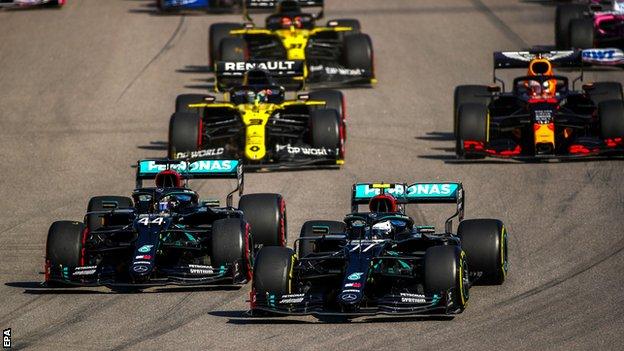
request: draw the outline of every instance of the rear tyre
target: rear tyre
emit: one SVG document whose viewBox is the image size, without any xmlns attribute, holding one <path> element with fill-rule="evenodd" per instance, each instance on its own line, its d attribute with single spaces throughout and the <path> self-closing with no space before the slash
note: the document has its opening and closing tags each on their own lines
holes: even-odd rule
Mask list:
<svg viewBox="0 0 624 351">
<path fill-rule="evenodd" d="M 219 47 L 219 60 L 226 61 L 234 61 L 238 62 L 242 61 L 246 61 L 248 56 L 247 51 L 247 46 L 245 41 L 243 38 L 235 37 L 227 37 L 222 40 Z"/>
<path fill-rule="evenodd" d="M 439 293 L 445 291 L 450 291 L 452 306 L 459 312 L 463 311 L 467 303 L 469 297 L 468 288 L 468 274 L 465 254 L 460 248 L 454 245 L 447 246 L 435 246 L 431 247 L 426 250 L 424 267 L 425 273 L 425 288 L 428 293 Z"/>
<path fill-rule="evenodd" d="M 75 267 L 81 265 L 82 237 L 85 227 L 83 223 L 72 221 L 56 221 L 49 228 L 46 245 L 46 259 L 51 265 L 55 266 L 59 265 Z"/>
<path fill-rule="evenodd" d="M 482 272 L 482 276 L 477 282 L 481 284 L 501 285 L 505 280 L 508 272 L 507 237 L 507 232 L 504 225 L 500 220 L 492 219 L 472 219 L 460 222 L 458 229 L 458 235 L 461 240 L 461 244 L 462 248 L 466 254 L 468 265 L 471 272 Z"/>
<path fill-rule="evenodd" d="M 459 106 L 458 117 L 458 134 L 456 138 L 456 154 L 461 157 L 480 157 L 481 155 L 471 153 L 464 149 L 464 141 L 487 142 L 488 115 L 488 111 L 486 106 L 482 104 L 468 103 Z"/>
<path fill-rule="evenodd" d="M 317 220 L 315 221 L 309 221 L 305 222 L 301 229 L 300 238 L 304 238 L 319 237 L 331 233 L 344 233 L 345 229 L 345 223 L 337 221 L 325 221 Z M 298 257 L 305 257 L 312 253 L 319 252 L 316 248 L 313 241 L 300 240 L 298 248 Z"/>
<path fill-rule="evenodd" d="M 469 103 L 473 103 L 482 104 L 487 106 L 489 103 L 491 98 L 491 94 L 488 90 L 488 87 L 483 85 L 460 85 L 455 88 L 454 95 L 454 104 L 453 109 L 454 113 L 453 126 L 453 133 L 456 138 L 458 131 L 458 118 L 459 106 Z"/>
<path fill-rule="evenodd" d="M 593 84 L 593 88 L 588 91 L 589 96 L 594 103 L 598 106 L 601 102 L 615 100 L 623 100 L 623 93 L 622 84 L 618 82 L 597 82 Z"/>
<path fill-rule="evenodd" d="M 115 209 L 129 209 L 133 208 L 133 203 L 132 198 L 120 196 L 97 196 L 90 199 L 87 208 L 87 212 L 102 211 L 109 211 Z M 87 217 L 87 226 L 91 232 L 92 231 L 100 229 L 103 225 L 103 215 L 93 214 L 89 214 Z"/>
<path fill-rule="evenodd" d="M 175 104 L 175 112 L 190 113 L 199 113 L 199 108 L 190 108 L 189 105 L 203 103 L 208 95 L 198 94 L 182 94 L 177 96 Z"/>
<path fill-rule="evenodd" d="M 171 117 L 169 127 L 169 135 L 168 150 L 170 158 L 175 158 L 180 153 L 186 153 L 198 150 L 202 143 L 202 137 L 201 118 L 198 113 L 174 113 Z"/>
<path fill-rule="evenodd" d="M 372 42 L 370 38 L 367 34 L 355 33 L 354 34 L 346 35 L 343 42 L 343 58 L 344 64 L 347 68 L 356 69 L 361 69 L 372 74 L 373 72 L 373 53 Z"/>
<path fill-rule="evenodd" d="M 214 221 L 212 228 L 212 236 L 211 240 L 212 244 L 212 266 L 216 268 L 230 264 L 238 263 L 243 275 L 249 280 L 251 279 L 252 267 L 252 255 L 251 251 L 253 247 L 249 236 L 248 225 L 245 221 L 239 218 L 228 218 Z"/>
<path fill-rule="evenodd" d="M 570 24 L 570 44 L 571 48 L 579 49 L 583 49 L 592 48 L 594 45 L 594 22 L 590 19 L 573 19 Z"/>
<path fill-rule="evenodd" d="M 222 40 L 229 37 L 230 31 L 240 29 L 243 27 L 237 23 L 216 23 L 209 26 L 208 41 L 208 64 L 211 70 L 214 70 L 214 66 L 215 62 L 221 59 L 219 55 L 220 45 Z"/>
<path fill-rule="evenodd" d="M 311 111 L 310 122 L 311 145 L 315 148 L 331 150 L 338 150 L 339 153 L 343 153 L 344 140 L 341 134 L 341 127 L 340 118 L 337 111 L 332 109 L 320 109 Z"/>
<path fill-rule="evenodd" d="M 278 194 L 263 193 L 265 194 L 254 194 L 244 195 L 240 198 L 239 205 L 239 209 L 243 212 L 245 220 L 250 224 L 253 238 L 256 245 L 271 246 L 285 246 L 287 241 L 287 232 L 286 205 L 282 196 Z"/>
<path fill-rule="evenodd" d="M 256 258 L 256 263 L 253 275 L 253 284 L 256 294 L 261 295 L 271 294 L 282 295 L 291 293 L 292 289 L 292 272 L 296 257 L 292 249 L 284 247 L 264 247 L 259 252 Z"/>
<path fill-rule="evenodd" d="M 555 35 L 556 45 L 558 49 L 571 49 L 570 38 L 570 25 L 573 19 L 581 19 L 585 17 L 584 13 L 587 9 L 586 5 L 572 4 L 570 5 L 564 5 L 558 6 L 556 10 L 555 29 Z"/>
<path fill-rule="evenodd" d="M 601 135 L 602 139 L 611 139 L 624 137 L 624 101 L 620 100 L 602 101 L 598 106 L 598 114 L 600 123 Z"/>
<path fill-rule="evenodd" d="M 360 33 L 361 27 L 359 20 L 355 19 L 337 19 L 335 20 L 331 20 L 327 22 L 327 26 L 330 27 L 352 27 L 351 31 L 347 32 L 348 33 Z"/>
</svg>

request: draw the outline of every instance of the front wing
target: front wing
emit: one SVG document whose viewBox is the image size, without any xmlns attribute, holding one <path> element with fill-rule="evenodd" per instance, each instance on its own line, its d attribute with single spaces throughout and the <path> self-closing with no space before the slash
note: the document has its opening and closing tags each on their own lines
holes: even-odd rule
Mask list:
<svg viewBox="0 0 624 351">
<path fill-rule="evenodd" d="M 276 296 L 268 294 L 264 296 L 251 292 L 251 314 L 261 316 L 265 313 L 280 315 L 302 316 L 306 315 L 321 316 L 333 316 L 356 317 L 382 315 L 407 316 L 420 316 L 453 315 L 461 312 L 449 304 L 448 293 L 422 295 L 422 294 L 387 295 L 374 301 L 370 301 L 365 305 L 346 310 L 331 309 L 326 307 L 325 298 L 322 294 L 292 294 Z"/>
<path fill-rule="evenodd" d="M 236 285 L 242 285 L 247 283 L 248 279 L 242 272 L 238 264 L 233 264 L 216 268 L 200 265 L 188 265 L 165 268 L 158 268 L 154 270 L 154 275 L 150 278 L 138 280 L 132 280 L 127 275 L 120 276 L 113 266 L 82 266 L 72 267 L 59 265 L 55 266 L 46 265 L 46 283 L 60 283 L 67 286 L 86 287 L 97 287 L 102 286 L 112 288 L 145 288 L 171 285 L 184 286 Z"/>
</svg>

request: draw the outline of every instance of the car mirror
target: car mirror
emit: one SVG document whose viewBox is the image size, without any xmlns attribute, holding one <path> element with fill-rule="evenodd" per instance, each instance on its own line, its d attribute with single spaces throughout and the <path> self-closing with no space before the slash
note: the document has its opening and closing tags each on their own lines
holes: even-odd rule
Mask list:
<svg viewBox="0 0 624 351">
<path fill-rule="evenodd" d="M 585 91 L 589 91 L 594 89 L 594 87 L 595 87 L 593 83 L 588 83 L 590 84 L 584 84 L 582 85 L 582 89 Z"/>
<path fill-rule="evenodd" d="M 216 100 L 215 96 L 210 95 L 206 95 L 208 96 L 205 96 L 203 100 L 206 102 L 211 103 L 215 101 Z"/>
<path fill-rule="evenodd" d="M 490 85 L 492 86 L 488 86 L 487 91 L 491 93 L 499 93 L 501 91 L 501 87 L 496 85 Z"/>
</svg>

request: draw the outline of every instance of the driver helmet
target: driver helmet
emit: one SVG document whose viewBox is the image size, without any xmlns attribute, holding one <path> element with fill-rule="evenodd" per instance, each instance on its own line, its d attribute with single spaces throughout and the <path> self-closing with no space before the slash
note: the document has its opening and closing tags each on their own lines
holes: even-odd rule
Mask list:
<svg viewBox="0 0 624 351">
<path fill-rule="evenodd" d="M 527 84 L 532 97 L 550 97 L 555 96 L 557 80 L 555 79 L 550 79 L 543 82 L 543 85 L 536 81 L 528 81 Z M 553 76 L 554 74 L 552 64 L 548 59 L 542 58 L 536 58 L 530 62 L 527 75 L 532 77 L 543 76 Z"/>
<path fill-rule="evenodd" d="M 162 198 L 158 201 L 157 207 L 158 205 L 157 212 L 160 213 L 168 213 L 177 210 L 179 207 L 180 203 L 176 197 L 177 196 L 166 196 Z"/>
<path fill-rule="evenodd" d="M 172 187 L 177 188 L 181 187 L 182 181 L 182 176 L 177 172 L 171 169 L 167 169 L 158 173 L 155 178 L 155 183 L 157 188 L 168 188 Z"/>
<path fill-rule="evenodd" d="M 370 201 L 369 204 L 369 208 L 371 212 L 397 212 L 397 201 L 392 195 L 386 194 L 375 195 Z"/>
<path fill-rule="evenodd" d="M 393 228 L 392 224 L 390 220 L 385 221 L 379 222 L 373 225 L 371 229 L 371 235 L 372 239 L 380 239 L 389 238 Z"/>
</svg>

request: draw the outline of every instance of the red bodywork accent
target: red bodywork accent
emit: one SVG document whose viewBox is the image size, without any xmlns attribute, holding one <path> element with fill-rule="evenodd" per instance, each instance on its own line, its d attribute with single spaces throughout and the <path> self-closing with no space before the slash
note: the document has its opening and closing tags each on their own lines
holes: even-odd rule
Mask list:
<svg viewBox="0 0 624 351">
<path fill-rule="evenodd" d="M 577 144 L 572 144 L 574 145 L 570 145 L 568 150 L 570 154 L 588 154 L 594 152 L 598 152 L 599 148 L 590 149 L 583 145 Z"/>
<path fill-rule="evenodd" d="M 251 282 L 252 276 L 252 272 L 253 268 L 251 264 L 251 255 L 250 238 L 249 240 L 250 232 L 250 227 L 249 223 L 245 223 L 245 234 L 244 238 L 245 242 L 245 258 L 247 269 L 247 280 Z"/>
<path fill-rule="evenodd" d="M 484 142 L 472 141 L 464 141 L 464 150 L 480 152 L 484 152 L 490 155 L 510 157 L 519 155 L 522 151 L 521 145 L 516 145 L 515 149 L 509 150 L 497 151 L 497 150 L 485 148 Z"/>
<path fill-rule="evenodd" d="M 619 137 L 621 138 L 605 139 L 605 143 L 608 148 L 614 148 L 624 146 L 623 138 Z"/>
<path fill-rule="evenodd" d="M 256 295 L 255 288 L 252 287 L 251 291 L 250 292 L 250 309 L 254 309 L 256 306 Z"/>
<path fill-rule="evenodd" d="M 50 261 L 47 259 L 46 258 L 44 265 L 44 278 L 45 282 L 49 282 L 50 278 Z"/>
<path fill-rule="evenodd" d="M 371 212 L 381 212 L 379 209 L 383 206 L 387 210 L 383 212 L 397 212 L 397 204 L 396 200 L 392 195 L 386 194 L 375 195 L 370 201 L 369 204 L 369 208 Z"/>
<path fill-rule="evenodd" d="M 484 144 L 483 142 L 475 141 L 471 141 L 467 140 L 463 142 L 464 150 L 479 151 L 484 151 L 485 149 Z"/>
<path fill-rule="evenodd" d="M 554 104 L 558 104 L 559 102 L 560 101 L 556 98 L 530 98 L 528 101 L 529 104 L 544 103 Z"/>
<path fill-rule="evenodd" d="M 198 131 L 197 144 L 197 149 L 200 149 L 202 145 L 203 139 L 203 120 L 200 116 L 199 123 Z"/>
<path fill-rule="evenodd" d="M 156 187 L 161 188 L 169 186 L 172 187 L 181 187 L 182 181 L 182 176 L 177 172 L 173 170 L 169 169 L 160 172 L 156 175 L 155 180 Z M 167 184 L 166 180 L 171 180 L 171 184 Z"/>
<path fill-rule="evenodd" d="M 87 239 L 89 234 L 89 230 L 86 226 L 82 233 L 81 248 L 80 260 L 80 264 L 81 266 L 85 266 L 86 255 L 86 251 L 85 247 Z"/>
</svg>

